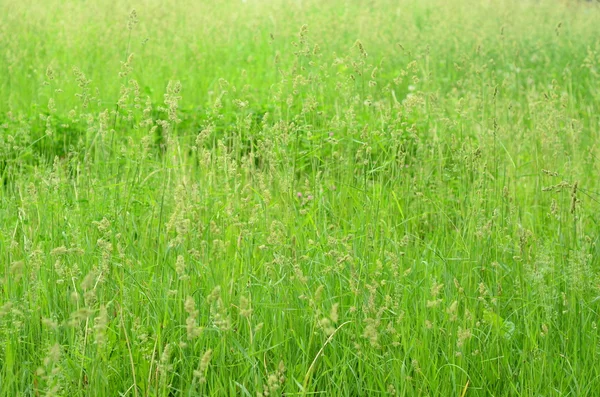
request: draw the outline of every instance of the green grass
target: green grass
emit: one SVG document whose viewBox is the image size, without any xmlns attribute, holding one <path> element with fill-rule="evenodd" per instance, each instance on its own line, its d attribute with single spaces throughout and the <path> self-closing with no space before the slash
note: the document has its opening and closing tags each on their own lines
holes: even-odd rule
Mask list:
<svg viewBox="0 0 600 397">
<path fill-rule="evenodd" d="M 599 259 L 600 159 L 600 7 L 577 1 L 262 0 L 205 2 L 32 0 L 3 0 L 0 9 L 0 396 L 116 396 L 279 395 L 374 396 L 592 396 L 600 389 L 600 263 Z"/>
</svg>

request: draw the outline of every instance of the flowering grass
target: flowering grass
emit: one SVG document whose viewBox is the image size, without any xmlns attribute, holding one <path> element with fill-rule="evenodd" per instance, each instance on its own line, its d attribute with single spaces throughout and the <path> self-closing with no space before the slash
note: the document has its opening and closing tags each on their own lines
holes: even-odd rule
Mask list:
<svg viewBox="0 0 600 397">
<path fill-rule="evenodd" d="M 599 270 L 600 147 L 600 8 L 592 3 L 572 1 L 342 0 L 178 2 L 142 1 L 3 0 L 0 9 L 0 396 L 269 396 L 282 395 L 371 396 L 588 396 L 600 391 Z"/>
</svg>

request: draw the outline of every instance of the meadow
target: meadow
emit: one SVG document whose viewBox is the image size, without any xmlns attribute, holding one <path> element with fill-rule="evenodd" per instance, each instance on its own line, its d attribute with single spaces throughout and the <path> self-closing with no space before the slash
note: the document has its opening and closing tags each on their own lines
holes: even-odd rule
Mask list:
<svg viewBox="0 0 600 397">
<path fill-rule="evenodd" d="M 547 0 L 328 0 L 166 1 L 156 0 L 4 0 L 0 2 L 0 396 L 530 396 L 594 396 L 600 389 L 600 224 L 600 6 L 590 2 Z"/>
</svg>

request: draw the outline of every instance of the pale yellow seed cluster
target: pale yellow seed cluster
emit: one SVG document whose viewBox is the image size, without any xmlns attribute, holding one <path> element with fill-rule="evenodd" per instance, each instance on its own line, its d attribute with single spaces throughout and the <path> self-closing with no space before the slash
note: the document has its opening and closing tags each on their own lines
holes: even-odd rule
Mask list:
<svg viewBox="0 0 600 397">
<path fill-rule="evenodd" d="M 193 372 L 193 377 L 196 382 L 202 383 L 206 383 L 206 376 L 209 365 L 212 358 L 213 351 L 209 348 L 203 355 L 199 362 L 198 368 Z"/>
<path fill-rule="evenodd" d="M 196 338 L 202 334 L 202 328 L 198 326 L 197 318 L 198 319 L 199 312 L 196 308 L 195 300 L 190 296 L 188 296 L 185 301 L 184 308 L 188 315 L 186 321 L 186 325 L 187 339 L 192 340 Z"/>
</svg>

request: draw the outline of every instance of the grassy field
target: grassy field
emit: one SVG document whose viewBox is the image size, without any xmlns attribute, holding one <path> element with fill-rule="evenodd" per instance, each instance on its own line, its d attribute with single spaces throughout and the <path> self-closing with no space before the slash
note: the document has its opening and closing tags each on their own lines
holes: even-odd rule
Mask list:
<svg viewBox="0 0 600 397">
<path fill-rule="evenodd" d="M 463 0 L 261 0 L 233 1 L 2 0 L 0 4 L 0 396 L 315 396 L 594 396 L 600 389 L 600 216 L 600 6 L 574 1 Z"/>
</svg>

